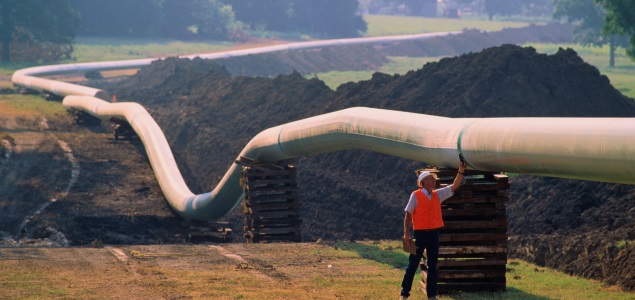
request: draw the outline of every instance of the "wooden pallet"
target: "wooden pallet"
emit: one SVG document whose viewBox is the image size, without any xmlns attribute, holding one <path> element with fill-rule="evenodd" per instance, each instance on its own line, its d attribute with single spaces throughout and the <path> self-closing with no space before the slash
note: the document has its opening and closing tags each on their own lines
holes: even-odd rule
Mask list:
<svg viewBox="0 0 635 300">
<path fill-rule="evenodd" d="M 438 293 L 448 293 L 460 291 L 472 292 L 483 291 L 506 291 L 506 285 L 505 275 L 507 260 L 507 222 L 505 204 L 509 199 L 505 191 L 509 188 L 508 176 L 500 174 L 474 171 L 466 171 L 466 178 L 464 183 L 455 193 L 453 197 L 444 201 L 442 205 L 442 212 L 445 226 L 440 230 L 440 242 L 438 288 Z M 436 170 L 430 170 L 435 172 L 439 178 L 437 182 L 439 188 L 453 183 L 457 170 Z M 422 274 L 421 289 L 425 292 L 427 269 L 424 261 L 421 266 Z"/>
<path fill-rule="evenodd" d="M 101 119 L 98 118 L 94 116 L 83 111 L 77 110 L 72 110 L 74 122 L 79 125 L 97 125 L 101 124 Z"/>
<path fill-rule="evenodd" d="M 301 241 L 301 235 L 299 211 L 299 198 L 297 194 L 296 170 L 294 166 L 256 165 L 252 164 L 248 166 L 244 166 L 241 175 L 241 184 L 244 190 L 243 209 L 245 220 L 245 237 L 248 242 L 259 242 L 288 241 L 297 242 Z"/>
<path fill-rule="evenodd" d="M 232 229 L 229 227 L 228 222 L 217 222 L 189 221 L 187 225 L 188 227 L 188 241 L 192 243 L 219 242 L 230 242 L 233 238 L 232 233 Z"/>
</svg>

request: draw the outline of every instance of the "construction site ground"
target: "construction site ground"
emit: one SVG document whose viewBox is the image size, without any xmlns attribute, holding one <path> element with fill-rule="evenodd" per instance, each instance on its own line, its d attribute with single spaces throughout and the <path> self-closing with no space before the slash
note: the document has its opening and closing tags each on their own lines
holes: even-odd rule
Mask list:
<svg viewBox="0 0 635 300">
<path fill-rule="evenodd" d="M 192 243 L 187 235 L 191 224 L 171 211 L 157 183 L 141 143 L 137 138 L 115 140 L 108 122 L 96 125 L 75 123 L 72 115 L 65 112 L 45 117 L 27 109 L 14 109 L 0 101 L 0 272 L 17 269 L 22 278 L 0 278 L 0 299 L 29 298 L 111 299 L 266 299 L 271 298 L 358 299 L 397 294 L 385 287 L 398 287 L 402 271 L 382 264 L 370 265 L 338 252 L 332 241 L 397 239 L 401 236 L 402 212 L 409 191 L 414 189 L 414 171 L 422 164 L 361 151 L 326 154 L 298 160 L 304 243 L 244 244 L 241 238 L 241 214 L 236 211 L 225 219 L 234 230 L 233 243 Z M 318 60 L 306 53 L 227 60 L 221 68 L 199 61 L 190 62 L 174 58 L 159 62 L 129 78 L 115 82 L 90 81 L 85 84 L 103 87 L 120 99 L 143 102 L 165 132 L 186 182 L 196 194 L 212 189 L 247 142 L 261 130 L 291 121 L 352 106 L 367 106 L 454 117 L 545 116 L 635 116 L 635 104 L 611 87 L 607 79 L 583 63 L 572 50 L 548 56 L 510 45 L 499 47 L 488 35 L 469 33 L 469 46 L 452 50 L 457 40 L 437 41 L 439 46 L 408 44 L 380 49 L 364 47 L 321 50 Z M 635 290 L 635 248 L 627 243 L 635 239 L 635 189 L 631 186 L 519 175 L 511 178 L 509 211 L 509 255 L 578 276 L 597 279 L 627 290 Z M 306 79 L 299 74 L 338 69 L 371 69 L 386 62 L 385 53 L 392 55 L 428 47 L 431 52 L 442 49 L 457 57 L 446 59 L 405 75 L 374 74 L 372 81 L 345 84 L 334 92 L 317 79 Z M 373 283 L 376 272 L 388 272 L 395 281 L 376 283 L 377 290 L 359 291 L 355 282 Z M 345 290 L 333 282 L 351 282 Z M 266 77 L 240 77 L 252 65 L 249 75 Z"/>
</svg>

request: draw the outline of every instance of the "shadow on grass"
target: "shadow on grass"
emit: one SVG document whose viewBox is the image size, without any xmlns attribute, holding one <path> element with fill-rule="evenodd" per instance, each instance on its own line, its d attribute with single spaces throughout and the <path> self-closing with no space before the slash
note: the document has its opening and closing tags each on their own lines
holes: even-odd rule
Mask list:
<svg viewBox="0 0 635 300">
<path fill-rule="evenodd" d="M 507 287 L 507 290 L 504 292 L 475 292 L 471 293 L 465 292 L 459 292 L 444 294 L 441 295 L 440 299 L 465 300 L 486 300 L 504 300 L 511 299 L 515 300 L 519 299 L 526 300 L 546 300 L 557 299 L 543 296 L 539 296 L 530 294 L 518 289 L 511 287 Z"/>
<path fill-rule="evenodd" d="M 408 256 L 400 247 L 388 246 L 382 248 L 378 245 L 372 245 L 357 243 L 338 243 L 334 246 L 342 250 L 357 252 L 361 258 L 374 261 L 394 268 L 405 269 L 408 262 Z M 517 299 L 540 300 L 548 300 L 553 298 L 534 295 L 527 293 L 517 288 L 507 286 L 505 292 L 479 292 L 473 293 L 463 292 L 459 292 L 444 294 L 442 299 L 468 299 L 472 300 L 487 299 Z"/>
</svg>

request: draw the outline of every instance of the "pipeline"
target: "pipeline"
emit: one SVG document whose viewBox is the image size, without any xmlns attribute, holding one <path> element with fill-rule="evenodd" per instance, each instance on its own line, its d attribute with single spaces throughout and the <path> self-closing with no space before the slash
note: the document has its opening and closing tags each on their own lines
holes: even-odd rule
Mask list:
<svg viewBox="0 0 635 300">
<path fill-rule="evenodd" d="M 247 159 L 266 163 L 329 152 L 356 149 L 371 151 L 433 164 L 442 167 L 455 167 L 461 152 L 470 168 L 486 171 L 504 172 L 629 184 L 635 184 L 635 118 L 451 118 L 372 108 L 355 107 L 288 123 L 267 129 L 255 136 L 238 155 L 236 160 Z M 208 220 L 220 219 L 235 208 L 242 200 L 243 191 L 239 183 L 241 166 L 234 162 L 219 183 L 211 192 L 195 195 L 188 188 L 179 171 L 167 141 L 158 125 L 141 105 L 132 102 L 110 103 L 101 99 L 105 94 L 98 90 L 74 89 L 71 85 L 54 90 L 48 85 L 54 82 L 38 82 L 33 79 L 42 72 L 66 72 L 51 66 L 18 71 L 13 76 L 14 84 L 27 87 L 27 81 L 36 88 L 66 96 L 62 102 L 65 107 L 83 111 L 102 119 L 113 117 L 126 120 L 142 140 L 158 182 L 170 206 L 185 219 Z M 73 65 L 68 70 L 105 70 L 100 68 L 120 68 L 126 62 Z M 215 53 L 214 58 L 267 52 L 260 48 L 251 51 L 243 50 Z M 275 51 L 289 48 L 279 45 L 264 48 Z M 140 61 L 127 62 L 127 67 L 139 66 Z M 330 45 L 323 40 L 319 47 Z M 302 45 L 292 44 L 297 50 Z"/>
</svg>

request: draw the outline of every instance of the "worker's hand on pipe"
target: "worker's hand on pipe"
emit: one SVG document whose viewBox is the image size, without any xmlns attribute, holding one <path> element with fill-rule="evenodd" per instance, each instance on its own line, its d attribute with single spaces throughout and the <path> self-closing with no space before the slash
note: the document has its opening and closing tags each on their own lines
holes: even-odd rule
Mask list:
<svg viewBox="0 0 635 300">
<path fill-rule="evenodd" d="M 459 173 L 463 173 L 466 169 L 467 167 L 467 163 L 464 161 L 460 161 L 459 165 L 459 169 L 458 171 Z"/>
</svg>

